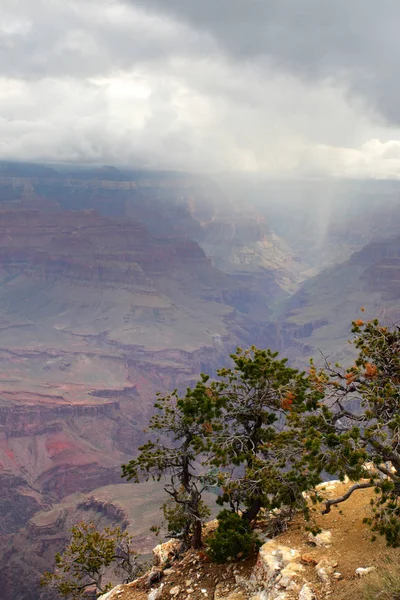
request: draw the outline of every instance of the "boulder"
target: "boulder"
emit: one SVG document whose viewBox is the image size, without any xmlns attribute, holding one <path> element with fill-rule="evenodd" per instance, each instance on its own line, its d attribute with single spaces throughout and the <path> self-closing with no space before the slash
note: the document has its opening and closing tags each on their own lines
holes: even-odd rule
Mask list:
<svg viewBox="0 0 400 600">
<path fill-rule="evenodd" d="M 268 592 L 265 596 L 266 600 L 282 600 L 287 597 L 287 591 L 293 592 L 300 589 L 299 583 L 302 582 L 302 574 L 304 568 L 300 561 L 300 553 L 296 550 L 280 544 L 276 540 L 271 540 L 260 548 L 258 559 L 251 576 L 251 580 L 253 584 L 262 587 Z"/>
<path fill-rule="evenodd" d="M 317 546 L 320 547 L 330 547 L 332 543 L 332 532 L 328 530 L 322 530 L 321 532 L 315 535 L 314 534 L 310 532 L 308 536 L 308 539 Z"/>
<path fill-rule="evenodd" d="M 357 568 L 355 572 L 358 577 L 362 577 L 372 572 L 377 568 L 372 566 L 371 566 L 369 567 L 361 567 Z"/>
<path fill-rule="evenodd" d="M 180 540 L 171 539 L 166 542 L 158 545 L 153 549 L 154 565 L 162 567 L 172 562 L 178 555 L 180 550 L 181 544 Z"/>
</svg>

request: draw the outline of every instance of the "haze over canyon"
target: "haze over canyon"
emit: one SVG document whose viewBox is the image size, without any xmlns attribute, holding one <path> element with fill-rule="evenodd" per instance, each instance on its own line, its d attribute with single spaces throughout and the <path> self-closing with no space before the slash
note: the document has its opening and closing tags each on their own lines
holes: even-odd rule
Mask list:
<svg viewBox="0 0 400 600">
<path fill-rule="evenodd" d="M 122 522 L 134 534 L 137 547 L 147 553 L 155 541 L 148 527 L 159 519 L 158 502 L 163 493 L 156 484 L 126 484 L 120 477 L 120 464 L 136 452 L 157 393 L 186 388 L 203 371 L 211 374 L 228 362 L 228 354 L 238 345 L 256 345 L 280 350 L 296 365 L 304 367 L 310 357 L 319 353 L 340 358 L 347 356 L 350 323 L 363 305 L 366 315 L 392 323 L 400 319 L 400 290 L 399 183 L 350 182 L 311 182 L 273 182 L 257 177 L 214 177 L 185 173 L 142 170 L 130 171 L 112 167 L 64 168 L 4 162 L 0 170 L 0 453 L 1 487 L 0 533 L 2 540 L 0 583 L 6 599 L 27 600 L 47 596 L 37 588 L 39 577 L 65 542 L 69 526 L 84 516 L 100 524 Z"/>
</svg>

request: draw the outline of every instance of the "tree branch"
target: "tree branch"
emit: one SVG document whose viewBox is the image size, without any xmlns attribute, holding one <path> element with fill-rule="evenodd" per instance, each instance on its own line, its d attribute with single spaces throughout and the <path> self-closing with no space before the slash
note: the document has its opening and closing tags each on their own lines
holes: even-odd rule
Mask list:
<svg viewBox="0 0 400 600">
<path fill-rule="evenodd" d="M 353 492 L 359 489 L 364 489 L 368 488 L 375 487 L 376 483 L 367 482 L 363 483 L 357 483 L 352 486 L 345 494 L 337 498 L 329 500 L 324 501 L 325 505 L 325 509 L 322 512 L 322 514 L 329 514 L 331 505 L 336 505 L 345 501 L 353 494 Z"/>
</svg>

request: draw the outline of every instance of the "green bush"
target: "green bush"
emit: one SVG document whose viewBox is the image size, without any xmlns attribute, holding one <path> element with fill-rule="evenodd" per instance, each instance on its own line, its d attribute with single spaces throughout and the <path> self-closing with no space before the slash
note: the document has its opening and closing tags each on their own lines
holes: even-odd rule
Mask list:
<svg viewBox="0 0 400 600">
<path fill-rule="evenodd" d="M 218 516 L 218 527 L 214 535 L 208 540 L 208 554 L 212 561 L 218 563 L 224 563 L 230 558 L 245 558 L 255 547 L 260 545 L 258 538 L 251 530 L 249 523 L 241 518 L 237 513 L 226 510 L 222 510 Z"/>
</svg>

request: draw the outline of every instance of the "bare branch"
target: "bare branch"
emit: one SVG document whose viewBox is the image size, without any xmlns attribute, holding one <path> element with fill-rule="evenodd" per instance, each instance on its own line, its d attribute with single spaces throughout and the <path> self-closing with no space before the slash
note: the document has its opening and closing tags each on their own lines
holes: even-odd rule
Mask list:
<svg viewBox="0 0 400 600">
<path fill-rule="evenodd" d="M 362 483 L 356 483 L 343 495 L 334 499 L 324 501 L 325 507 L 321 514 L 329 514 L 332 505 L 336 505 L 345 501 L 358 489 L 364 489 L 373 487 L 377 484 L 373 482 L 366 482 Z"/>
</svg>

